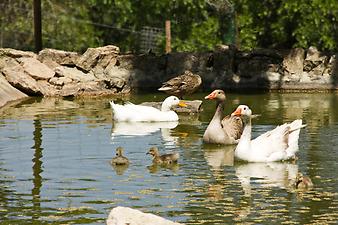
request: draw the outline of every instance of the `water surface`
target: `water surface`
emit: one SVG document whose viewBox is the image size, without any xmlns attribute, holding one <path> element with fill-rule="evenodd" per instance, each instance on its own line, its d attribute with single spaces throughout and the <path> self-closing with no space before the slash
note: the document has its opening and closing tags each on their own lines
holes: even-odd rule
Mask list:
<svg viewBox="0 0 338 225">
<path fill-rule="evenodd" d="M 111 209 L 116 206 L 128 206 L 159 215 L 169 219 L 187 224 L 198 224 L 265 223 L 310 224 L 315 223 L 334 224 L 338 219 L 337 193 L 338 149 L 338 94 L 332 93 L 309 94 L 299 93 L 270 93 L 266 94 L 227 94 L 226 114 L 232 112 L 238 104 L 248 104 L 254 113 L 262 115 L 253 121 L 253 137 L 284 123 L 301 117 L 308 126 L 301 131 L 299 143 L 299 160 L 295 163 L 287 162 L 263 163 L 240 163 L 233 159 L 233 147 L 223 147 L 203 144 L 201 138 L 214 112 L 215 106 L 213 101 L 203 100 L 203 112 L 194 116 L 180 115 L 179 123 L 146 124 L 136 125 L 113 123 L 109 103 L 110 98 L 84 98 L 78 99 L 32 98 L 0 108 L 0 224 L 104 224 Z M 152 165 L 150 156 L 145 153 L 152 146 L 158 146 L 161 152 L 179 151 L 181 157 L 178 165 L 163 168 Z M 125 147 L 125 154 L 131 162 L 130 167 L 115 169 L 109 163 L 117 146 Z M 298 171 L 310 177 L 315 185 L 313 189 L 304 191 L 295 190 L 293 183 Z M 147 101 L 160 101 L 166 96 L 161 94 L 149 95 L 140 95 L 127 99 L 136 103 Z M 190 99 L 202 99 L 207 93 L 192 95 Z"/>
</svg>

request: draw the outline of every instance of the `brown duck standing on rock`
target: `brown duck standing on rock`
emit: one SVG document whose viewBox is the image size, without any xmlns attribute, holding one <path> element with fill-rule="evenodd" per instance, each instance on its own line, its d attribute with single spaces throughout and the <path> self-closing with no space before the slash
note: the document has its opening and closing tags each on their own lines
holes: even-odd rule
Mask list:
<svg viewBox="0 0 338 225">
<path fill-rule="evenodd" d="M 129 163 L 129 159 L 124 156 L 123 155 L 123 149 L 122 147 L 118 147 L 117 149 L 116 147 L 116 156 L 112 158 L 111 163 L 113 165 L 128 165 Z"/>
<path fill-rule="evenodd" d="M 240 138 L 243 131 L 243 122 L 240 116 L 233 115 L 229 115 L 224 118 L 224 104 L 226 96 L 223 90 L 215 90 L 204 98 L 209 99 L 216 100 L 216 109 L 215 113 L 206 130 L 203 136 L 203 140 L 205 143 L 222 144 L 226 145 L 237 144 Z"/>
<path fill-rule="evenodd" d="M 157 147 L 151 147 L 147 153 L 145 154 L 149 154 L 153 156 L 153 163 L 156 164 L 170 164 L 177 163 L 177 162 L 179 158 L 179 153 L 171 153 L 160 155 L 159 151 Z"/>
<path fill-rule="evenodd" d="M 184 74 L 180 75 L 169 80 L 163 83 L 162 87 L 161 87 L 157 90 L 162 91 L 163 91 L 168 94 L 177 96 L 182 100 L 184 95 L 189 95 L 193 93 L 199 88 L 202 83 L 202 80 L 200 76 L 193 73 L 189 71 L 185 71 Z"/>
</svg>

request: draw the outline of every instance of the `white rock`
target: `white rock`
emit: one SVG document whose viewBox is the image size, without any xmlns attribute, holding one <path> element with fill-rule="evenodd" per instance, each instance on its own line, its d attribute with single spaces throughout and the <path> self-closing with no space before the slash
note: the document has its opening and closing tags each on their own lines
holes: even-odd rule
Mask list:
<svg viewBox="0 0 338 225">
<path fill-rule="evenodd" d="M 118 206 L 111 210 L 107 220 L 107 225 L 127 225 L 125 224 L 132 225 L 180 225 L 180 223 L 176 223 L 150 213 L 144 213 L 138 210 L 133 209 L 131 208 Z"/>
</svg>

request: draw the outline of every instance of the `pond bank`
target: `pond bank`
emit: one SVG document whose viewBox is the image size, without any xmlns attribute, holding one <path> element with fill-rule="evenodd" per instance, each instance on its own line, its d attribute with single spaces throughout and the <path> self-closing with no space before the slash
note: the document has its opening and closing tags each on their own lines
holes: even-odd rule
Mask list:
<svg viewBox="0 0 338 225">
<path fill-rule="evenodd" d="M 190 53 L 184 52 L 157 56 L 151 53 L 141 55 L 121 54 L 118 47 L 111 45 L 89 49 L 83 54 L 52 49 L 44 49 L 37 54 L 30 52 L 11 49 L 0 49 L 0 107 L 10 101 L 29 96 L 64 96 L 101 95 L 129 95 L 132 91 L 143 90 L 156 90 L 163 82 L 188 70 L 203 77 L 202 89 L 207 90 L 218 88 L 229 90 L 251 89 L 270 90 L 319 91 L 325 91 L 338 90 L 338 75 L 337 54 L 326 54 L 313 47 L 305 50 L 300 48 L 285 50 L 258 49 L 251 51 L 240 51 L 231 46 L 217 46 L 213 52 Z"/>
</svg>

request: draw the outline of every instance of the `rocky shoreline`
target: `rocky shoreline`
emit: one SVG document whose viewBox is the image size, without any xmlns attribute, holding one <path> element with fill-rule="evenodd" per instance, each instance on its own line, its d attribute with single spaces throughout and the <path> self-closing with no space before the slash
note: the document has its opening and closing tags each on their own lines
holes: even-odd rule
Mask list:
<svg viewBox="0 0 338 225">
<path fill-rule="evenodd" d="M 91 95 L 129 95 L 132 91 L 143 90 L 156 90 L 163 82 L 188 70 L 201 76 L 203 81 L 201 89 L 209 91 L 215 88 L 230 90 L 251 89 L 274 90 L 313 91 L 327 91 L 338 90 L 338 67 L 337 54 L 327 54 L 320 52 L 314 47 L 305 50 L 299 48 L 283 51 L 267 49 L 259 49 L 248 52 L 240 51 L 231 46 L 217 46 L 213 52 L 193 53 L 174 53 L 157 56 L 151 53 L 142 55 L 121 54 L 118 47 L 111 45 L 95 48 L 88 48 L 86 52 L 82 54 L 52 49 L 44 49 L 37 54 L 30 52 L 11 49 L 0 49 L 0 107 L 11 101 L 29 96 L 62 96 L 60 97 Z"/>
</svg>

